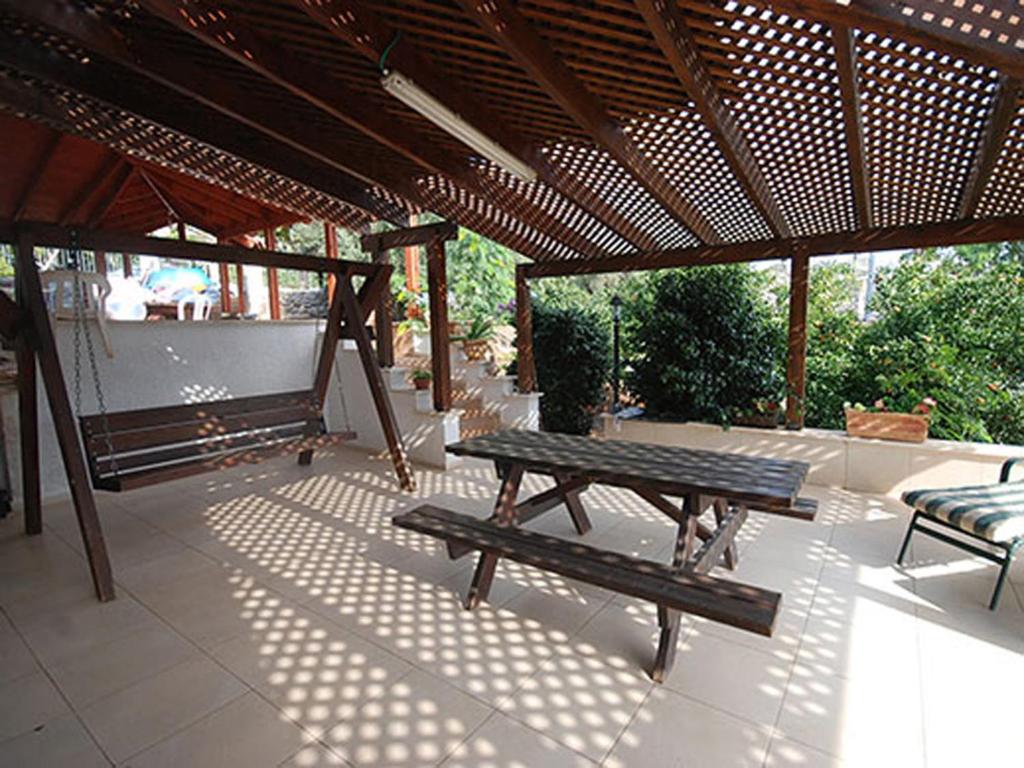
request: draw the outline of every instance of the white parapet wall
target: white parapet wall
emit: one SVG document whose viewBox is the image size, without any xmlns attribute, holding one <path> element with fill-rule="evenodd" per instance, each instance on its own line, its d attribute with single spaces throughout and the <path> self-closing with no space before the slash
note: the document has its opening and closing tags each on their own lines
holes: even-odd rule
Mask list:
<svg viewBox="0 0 1024 768">
<path fill-rule="evenodd" d="M 870 493 L 897 495 L 908 489 L 993 483 L 997 481 L 1001 464 L 1008 458 L 1024 456 L 1024 447 L 934 440 L 918 444 L 856 438 L 841 432 L 813 429 L 794 431 L 734 427 L 727 429 L 708 424 L 659 422 L 650 420 L 618 420 L 604 414 L 601 418 L 601 432 L 606 438 L 734 452 L 750 455 L 806 461 L 811 465 L 808 483 Z"/>
<path fill-rule="evenodd" d="M 322 323 L 309 321 L 111 322 L 109 326 L 115 357 L 108 359 L 94 327 L 96 357 L 108 410 L 115 411 L 304 389 L 311 387 Z M 329 429 L 345 429 L 346 421 L 359 435 L 356 444 L 378 451 L 386 448 L 355 348 L 347 341 L 339 346 L 336 368 L 324 408 Z M 443 446 L 458 439 L 458 416 L 434 413 L 429 409 L 429 392 L 425 404 L 416 400 L 415 393 L 391 392 L 396 418 L 413 461 L 443 467 L 450 463 Z M 39 378 L 41 471 L 44 499 L 66 496 L 67 487 L 47 400 Z M 18 410 L 16 393 L 10 388 L 2 396 L 5 442 L 16 504 L 21 499 Z M 74 363 L 73 324 L 56 322 L 55 333 L 69 393 L 74 400 Z M 84 350 L 81 367 L 82 414 L 97 413 L 97 402 Z"/>
</svg>

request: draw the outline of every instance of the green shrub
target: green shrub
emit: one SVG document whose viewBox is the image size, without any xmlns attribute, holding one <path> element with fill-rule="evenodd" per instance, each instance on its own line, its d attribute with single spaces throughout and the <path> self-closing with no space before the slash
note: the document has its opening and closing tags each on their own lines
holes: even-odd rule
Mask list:
<svg viewBox="0 0 1024 768">
<path fill-rule="evenodd" d="M 604 400 L 604 386 L 608 378 L 611 341 L 607 325 L 601 321 L 599 314 L 584 304 L 565 302 L 558 305 L 535 300 L 533 304 L 533 342 L 539 389 L 543 394 L 540 403 L 541 427 L 547 431 L 586 434 L 590 433 L 594 413 Z"/>
<path fill-rule="evenodd" d="M 651 416 L 664 419 L 695 420 L 726 424 L 759 401 L 780 401 L 783 385 L 780 364 L 784 354 L 784 336 L 779 314 L 772 305 L 765 276 L 744 265 L 726 265 L 655 272 L 633 278 L 624 291 L 623 322 L 629 366 L 626 380 L 633 394 L 642 402 Z"/>
</svg>

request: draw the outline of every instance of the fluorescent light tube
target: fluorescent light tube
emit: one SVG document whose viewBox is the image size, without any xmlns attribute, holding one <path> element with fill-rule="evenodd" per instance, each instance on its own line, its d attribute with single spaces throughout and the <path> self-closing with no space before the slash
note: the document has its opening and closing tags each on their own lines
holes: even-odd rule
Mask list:
<svg viewBox="0 0 1024 768">
<path fill-rule="evenodd" d="M 536 180 L 537 174 L 531 167 L 468 122 L 402 74 L 392 71 L 385 75 L 380 82 L 384 90 L 439 127 L 475 150 L 481 155 L 523 181 L 530 182 Z"/>
</svg>

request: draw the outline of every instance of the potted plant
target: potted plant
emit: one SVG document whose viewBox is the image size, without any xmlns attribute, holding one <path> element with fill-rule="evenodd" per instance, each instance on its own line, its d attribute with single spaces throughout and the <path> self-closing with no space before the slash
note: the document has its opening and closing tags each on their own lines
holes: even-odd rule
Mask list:
<svg viewBox="0 0 1024 768">
<path fill-rule="evenodd" d="M 479 361 L 484 359 L 487 353 L 490 342 L 493 337 L 493 324 L 490 319 L 482 316 L 478 316 L 472 319 L 462 334 L 450 337 L 455 341 L 461 341 L 463 350 L 468 360 L 473 361 Z"/>
<path fill-rule="evenodd" d="M 770 400 L 763 399 L 755 401 L 752 406 L 739 412 L 733 420 L 734 425 L 770 429 L 779 427 L 781 411 L 778 403 Z"/>
<path fill-rule="evenodd" d="M 890 410 L 888 405 L 882 397 L 869 408 L 859 403 L 853 405 L 847 404 L 845 409 L 847 433 L 852 436 L 906 442 L 920 443 L 927 440 L 931 411 L 937 404 L 933 398 L 925 397 L 909 413 Z"/>
<path fill-rule="evenodd" d="M 432 374 L 430 371 L 422 369 L 414 369 L 410 375 L 410 378 L 416 390 L 425 390 L 429 389 L 432 379 Z"/>
</svg>

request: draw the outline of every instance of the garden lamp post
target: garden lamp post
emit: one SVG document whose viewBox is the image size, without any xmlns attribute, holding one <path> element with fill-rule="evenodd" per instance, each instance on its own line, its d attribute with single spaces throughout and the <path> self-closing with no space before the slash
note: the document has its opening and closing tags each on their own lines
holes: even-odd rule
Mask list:
<svg viewBox="0 0 1024 768">
<path fill-rule="evenodd" d="M 616 293 L 611 300 L 611 304 L 613 311 L 613 367 L 612 390 L 612 404 L 611 411 L 614 415 L 619 409 L 620 405 L 619 401 L 620 393 L 620 333 L 621 311 L 622 300 Z"/>
</svg>

